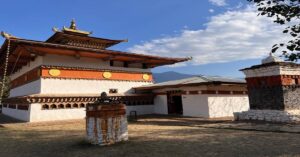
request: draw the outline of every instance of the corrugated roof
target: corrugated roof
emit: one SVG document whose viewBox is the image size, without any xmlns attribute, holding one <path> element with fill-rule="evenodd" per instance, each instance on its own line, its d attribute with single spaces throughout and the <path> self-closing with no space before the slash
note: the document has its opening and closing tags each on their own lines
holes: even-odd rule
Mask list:
<svg viewBox="0 0 300 157">
<path fill-rule="evenodd" d="M 168 87 L 180 86 L 202 84 L 215 84 L 219 83 L 232 84 L 246 84 L 246 82 L 244 79 L 232 78 L 216 76 L 209 76 L 199 75 L 201 76 L 196 76 L 188 78 L 177 80 L 163 82 L 155 84 L 136 87 L 136 89 L 154 89 Z"/>
</svg>

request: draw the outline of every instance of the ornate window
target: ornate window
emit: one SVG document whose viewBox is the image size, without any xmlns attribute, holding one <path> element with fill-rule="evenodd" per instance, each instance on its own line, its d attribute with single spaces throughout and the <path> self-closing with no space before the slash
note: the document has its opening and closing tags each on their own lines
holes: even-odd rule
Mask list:
<svg viewBox="0 0 300 157">
<path fill-rule="evenodd" d="M 66 104 L 66 108 L 71 108 L 71 104 Z"/>
<path fill-rule="evenodd" d="M 42 106 L 43 111 L 44 110 L 48 110 L 49 109 L 49 105 L 45 104 L 43 105 Z"/>
<path fill-rule="evenodd" d="M 57 109 L 57 106 L 54 104 L 53 104 L 49 107 L 52 109 Z"/>
<path fill-rule="evenodd" d="M 74 103 L 76 104 L 73 104 L 73 108 L 78 108 L 78 104 Z"/>
<path fill-rule="evenodd" d="M 80 106 L 82 108 L 86 107 L 85 106 L 85 104 L 81 103 Z"/>
<path fill-rule="evenodd" d="M 109 92 L 110 94 L 114 94 L 118 93 L 118 89 L 109 89 Z"/>
<path fill-rule="evenodd" d="M 18 105 L 18 110 L 28 110 L 29 106 L 30 105 Z"/>
<path fill-rule="evenodd" d="M 59 104 L 58 107 L 60 109 L 64 109 L 65 108 L 63 104 Z"/>
</svg>

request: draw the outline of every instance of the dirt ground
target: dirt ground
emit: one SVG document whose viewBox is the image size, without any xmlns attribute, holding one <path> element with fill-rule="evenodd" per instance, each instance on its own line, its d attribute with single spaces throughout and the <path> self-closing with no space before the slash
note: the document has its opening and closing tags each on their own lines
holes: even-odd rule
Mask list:
<svg viewBox="0 0 300 157">
<path fill-rule="evenodd" d="M 90 145 L 85 140 L 85 123 L 83 120 L 59 122 L 24 124 L 26 123 L 19 123 L 0 125 L 0 157 L 115 157 L 119 156 L 130 157 L 183 157 L 218 156 L 224 157 L 241 156 L 253 156 L 257 157 L 262 156 L 300 156 L 300 134 L 283 132 L 245 130 L 216 128 L 207 127 L 212 124 L 219 124 L 228 123 L 228 121 L 216 120 L 209 121 L 190 118 L 149 116 L 149 117 L 140 118 L 137 122 L 129 122 L 129 141 L 110 146 L 102 147 Z"/>
</svg>

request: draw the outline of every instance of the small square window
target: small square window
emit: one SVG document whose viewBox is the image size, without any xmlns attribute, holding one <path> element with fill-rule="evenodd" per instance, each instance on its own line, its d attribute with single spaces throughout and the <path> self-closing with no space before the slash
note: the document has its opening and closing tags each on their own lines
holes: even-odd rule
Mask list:
<svg viewBox="0 0 300 157">
<path fill-rule="evenodd" d="M 142 66 L 143 69 L 147 69 L 148 68 L 147 64 L 143 63 Z"/>
<path fill-rule="evenodd" d="M 292 81 L 293 86 L 294 85 L 298 85 L 299 83 L 298 78 L 294 78 Z"/>
<path fill-rule="evenodd" d="M 114 94 L 118 93 L 118 89 L 109 89 L 109 92 L 110 94 Z"/>
<path fill-rule="evenodd" d="M 128 67 L 128 62 L 124 62 L 124 67 Z"/>
<path fill-rule="evenodd" d="M 110 66 L 114 66 L 114 61 L 112 60 L 110 60 Z"/>
</svg>

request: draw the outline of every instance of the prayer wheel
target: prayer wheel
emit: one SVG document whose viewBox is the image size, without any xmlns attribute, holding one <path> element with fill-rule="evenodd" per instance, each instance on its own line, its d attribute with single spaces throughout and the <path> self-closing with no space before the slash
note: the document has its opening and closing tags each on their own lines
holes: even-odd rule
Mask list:
<svg viewBox="0 0 300 157">
<path fill-rule="evenodd" d="M 128 140 L 128 131 L 127 124 L 126 109 L 126 105 L 119 102 L 110 100 L 107 96 L 103 96 L 101 93 L 101 99 L 92 104 L 88 104 L 86 109 L 86 127 L 87 139 L 91 144 L 104 145 L 110 145 L 119 142 Z"/>
</svg>

